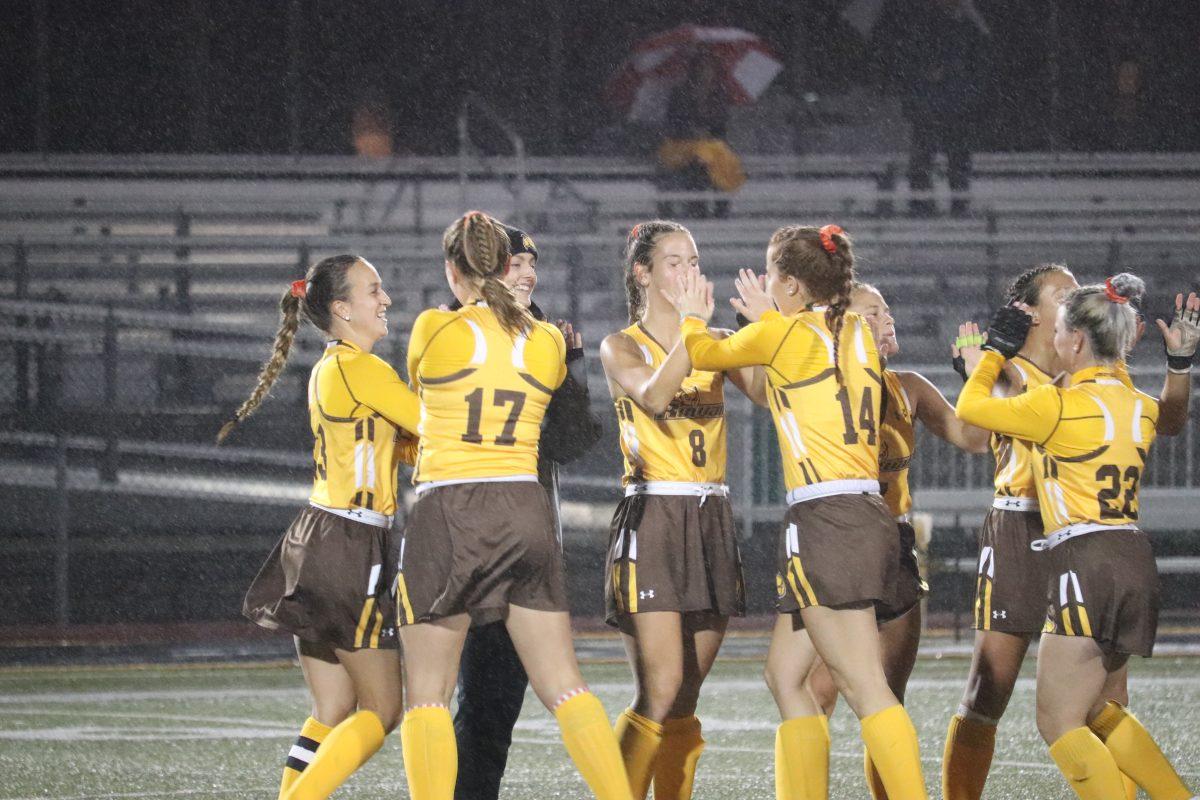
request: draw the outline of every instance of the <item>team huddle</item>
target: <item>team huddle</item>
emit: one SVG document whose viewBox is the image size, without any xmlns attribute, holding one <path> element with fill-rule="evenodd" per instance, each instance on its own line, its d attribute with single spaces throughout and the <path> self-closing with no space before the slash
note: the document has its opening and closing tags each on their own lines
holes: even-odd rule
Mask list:
<svg viewBox="0 0 1200 800">
<path fill-rule="evenodd" d="M 837 225 L 780 227 L 767 244 L 765 275 L 742 269 L 731 302 L 743 326 L 735 332 L 709 327 L 716 302 L 691 234 L 680 224 L 657 219 L 634 226 L 626 240 L 623 265 L 630 325 L 604 339 L 599 351 L 620 430 L 624 495 L 613 516 L 605 574 L 606 620 L 621 632 L 635 680 L 635 698 L 613 723 L 580 674 L 573 649 L 557 510 L 557 465 L 579 457 L 600 435 L 589 406 L 581 336 L 566 322 L 550 323 L 535 302 L 537 249 L 529 235 L 472 211 L 444 232 L 445 275 L 454 303 L 419 314 L 409 337 L 406 384 L 371 348 L 388 333 L 388 296 L 374 267 L 353 254 L 321 260 L 284 293 L 273 355 L 221 438 L 257 409 L 287 360 L 302 314 L 329 339 L 307 385 L 315 473 L 310 501 L 277 544 L 247 594 L 244 611 L 255 623 L 292 633 L 314 706 L 287 758 L 279 796 L 291 800 L 327 798 L 400 727 L 406 775 L 413 800 L 495 799 L 527 685 L 557 719 L 567 753 L 599 800 L 690 799 L 705 743 L 696 704 L 732 617 L 745 614 L 745 586 L 726 474 L 725 383 L 770 411 L 778 435 L 788 508 L 777 535 L 776 620 L 764 674 L 781 716 L 775 739 L 775 786 L 778 800 L 824 800 L 828 795 L 831 715 L 839 694 L 861 722 L 867 787 L 874 798 L 927 798 L 916 731 L 902 701 L 919 643 L 924 582 L 918 571 L 908 478 L 917 424 L 961 449 L 996 455 L 995 498 L 981 528 L 975 612 L 976 646 L 961 706 L 949 723 L 940 779 L 946 800 L 979 800 L 991 763 L 996 731 L 1031 639 L 1040 632 L 1036 724 L 1065 780 L 1085 800 L 1126 800 L 1142 788 L 1153 800 L 1185 800 L 1193 795 L 1129 709 L 1127 658 L 1152 654 L 1158 615 L 1157 571 L 1147 535 L 1138 528 L 1140 476 L 1155 436 L 1177 434 L 1186 423 L 1193 356 L 1200 338 L 1200 297 L 1177 295 L 1171 325 L 1157 321 L 1167 352 L 1166 377 L 1158 399 L 1133 387 L 1125 359 L 1145 330 L 1143 281 L 1127 273 L 1082 288 L 1064 265 L 1039 266 L 1018 276 L 985 334 L 964 324 L 953 351 L 965 382 L 955 407 L 919 373 L 888 368 L 900 346 L 886 297 L 856 277 L 851 239 Z M 417 499 L 400 534 L 392 532 L 400 462 L 411 465 Z"/>
</svg>

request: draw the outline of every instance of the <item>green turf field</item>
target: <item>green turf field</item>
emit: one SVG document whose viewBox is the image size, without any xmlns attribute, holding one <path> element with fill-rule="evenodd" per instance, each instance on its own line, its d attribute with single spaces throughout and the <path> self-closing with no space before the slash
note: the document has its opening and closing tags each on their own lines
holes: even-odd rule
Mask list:
<svg viewBox="0 0 1200 800">
<path fill-rule="evenodd" d="M 306 714 L 306 697 L 297 668 L 278 666 L 0 670 L 0 800 L 23 798 L 273 798 L 282 759 Z M 701 715 L 709 745 L 701 761 L 696 800 L 773 798 L 772 747 L 776 713 L 754 662 L 719 662 L 702 698 Z M 1200 787 L 1200 757 L 1195 710 L 1200 707 L 1200 661 L 1163 658 L 1132 664 L 1134 708 L 1193 787 Z M 987 796 L 997 798 L 1072 798 L 1033 729 L 1032 661 L 1001 729 Z M 515 800 L 590 796 L 568 763 L 552 720 L 530 695 L 519 727 L 502 795 Z M 965 659 L 921 660 L 910 688 L 908 704 L 919 731 L 932 797 L 937 795 L 938 765 L 946 723 L 958 700 L 968 663 Z M 841 708 L 832 722 L 831 798 L 865 798 L 857 723 Z M 390 799 L 407 796 L 398 739 L 393 735 L 385 747 L 337 796 Z M 585 673 L 612 715 L 627 703 L 631 690 L 626 666 L 615 664 L 585 665 Z"/>
</svg>

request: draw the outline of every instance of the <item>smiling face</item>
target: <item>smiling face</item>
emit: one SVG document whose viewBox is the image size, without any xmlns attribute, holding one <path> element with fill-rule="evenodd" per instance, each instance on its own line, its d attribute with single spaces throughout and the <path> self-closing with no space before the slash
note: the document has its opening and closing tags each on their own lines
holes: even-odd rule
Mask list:
<svg viewBox="0 0 1200 800">
<path fill-rule="evenodd" d="M 346 273 L 348 289 L 346 299 L 334 301 L 332 305 L 334 329 L 342 329 L 334 334 L 364 346 L 371 345 L 388 334 L 387 310 L 391 303 L 390 298 L 384 290 L 377 270 L 367 261 L 360 259 Z"/>
<path fill-rule="evenodd" d="M 899 352 L 894 320 L 890 312 L 890 308 L 880 293 L 872 287 L 862 286 L 852 292 L 849 310 L 863 316 L 870 326 L 880 356 L 886 358 Z"/>
<path fill-rule="evenodd" d="M 698 251 L 691 234 L 680 231 L 660 235 L 651 254 L 651 262 L 647 270 L 647 265 L 639 263 L 635 265 L 638 282 L 642 286 L 647 302 L 647 307 L 666 302 L 662 295 L 662 289 L 674 290 L 680 278 L 684 276 L 691 267 L 699 265 Z"/>
<path fill-rule="evenodd" d="M 532 253 L 521 253 L 511 257 L 509 262 L 508 269 L 502 280 L 508 286 L 513 290 L 519 304 L 527 309 L 532 304 L 532 294 L 537 285 L 536 258 Z"/>
</svg>

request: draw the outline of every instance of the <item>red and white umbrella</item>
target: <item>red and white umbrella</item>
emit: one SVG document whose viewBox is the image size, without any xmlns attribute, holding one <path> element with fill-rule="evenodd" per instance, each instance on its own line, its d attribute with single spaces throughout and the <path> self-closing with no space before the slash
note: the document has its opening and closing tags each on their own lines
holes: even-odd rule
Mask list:
<svg viewBox="0 0 1200 800">
<path fill-rule="evenodd" d="M 770 46 L 759 37 L 742 29 L 684 25 L 639 41 L 605 88 L 606 100 L 633 121 L 653 123 L 664 120 L 671 91 L 688 77 L 688 69 L 697 55 L 707 56 L 719 68 L 718 81 L 731 105 L 744 105 L 755 101 L 782 69 L 782 65 Z"/>
</svg>

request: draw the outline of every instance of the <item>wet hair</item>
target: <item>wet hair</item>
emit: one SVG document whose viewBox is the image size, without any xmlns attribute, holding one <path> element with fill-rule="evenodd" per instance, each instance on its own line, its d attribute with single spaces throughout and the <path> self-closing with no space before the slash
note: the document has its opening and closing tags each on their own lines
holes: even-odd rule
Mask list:
<svg viewBox="0 0 1200 800">
<path fill-rule="evenodd" d="M 774 264 L 781 275 L 791 276 L 804 284 L 812 301 L 828 303 L 824 318 L 833 340 L 834 368 L 838 383 L 843 382 L 839 362 L 839 347 L 844 318 L 855 284 L 854 259 L 850 238 L 840 230 L 826 234 L 833 250 L 827 250 L 823 244 L 820 228 L 809 226 L 790 225 L 775 230 L 767 247 L 774 248 Z"/>
<path fill-rule="evenodd" d="M 1011 304 L 1019 302 L 1031 307 L 1038 305 L 1040 294 L 1045 277 L 1054 272 L 1069 276 L 1074 277 L 1070 270 L 1066 265 L 1055 263 L 1044 263 L 1022 272 L 1010 285 L 1007 295 L 1007 303 Z"/>
<path fill-rule="evenodd" d="M 216 441 L 219 445 L 238 424 L 255 412 L 269 393 L 272 386 L 284 369 L 299 326 L 301 314 L 316 328 L 328 334 L 332 325 L 332 303 L 337 300 L 347 300 L 349 295 L 348 270 L 363 259 L 354 254 L 342 254 L 323 259 L 310 267 L 305 277 L 303 297 L 299 297 L 289 288 L 279 300 L 280 321 L 271 355 L 261 368 L 255 387 L 234 414 L 219 430 Z"/>
<path fill-rule="evenodd" d="M 654 220 L 636 224 L 628 234 L 624 250 L 623 267 L 629 322 L 634 323 L 640 318 L 645 309 L 646 302 L 645 293 L 637 281 L 634 265 L 641 262 L 649 271 L 652 263 L 653 253 L 658 241 L 663 235 L 680 232 L 691 235 L 689 231 L 683 226 L 676 222 L 664 220 Z"/>
<path fill-rule="evenodd" d="M 509 235 L 501 223 L 481 211 L 469 211 L 449 226 L 443 234 L 443 247 L 446 260 L 450 261 L 459 275 L 474 285 L 505 331 L 514 336 L 526 332 L 533 326 L 534 320 L 529 311 L 518 303 L 512 290 L 502 282 L 511 254 Z"/>
<path fill-rule="evenodd" d="M 1102 363 L 1111 363 L 1125 358 L 1135 339 L 1137 326 L 1137 313 L 1132 302 L 1118 302 L 1109 298 L 1106 285 L 1089 285 L 1075 290 L 1069 294 L 1064 303 L 1064 321 L 1070 329 L 1084 332 L 1088 338 L 1094 355 Z M 1145 295 L 1145 285 L 1142 279 L 1129 273 L 1122 273 L 1108 279 L 1114 294 L 1129 301 Z"/>
</svg>

